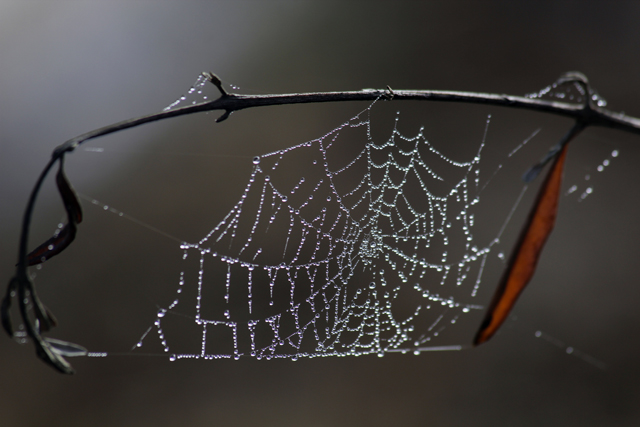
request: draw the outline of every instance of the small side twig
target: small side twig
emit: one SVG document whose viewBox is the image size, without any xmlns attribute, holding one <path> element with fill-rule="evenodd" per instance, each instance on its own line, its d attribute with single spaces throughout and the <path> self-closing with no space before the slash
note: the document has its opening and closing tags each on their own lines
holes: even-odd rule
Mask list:
<svg viewBox="0 0 640 427">
<path fill-rule="evenodd" d="M 221 93 L 221 97 L 224 97 L 229 96 L 228 92 L 226 91 L 222 85 L 222 81 L 221 80 L 218 76 L 211 72 L 203 72 L 202 75 L 210 82 L 215 85 L 220 92 Z"/>
<path fill-rule="evenodd" d="M 395 95 L 392 89 L 389 85 L 386 86 L 387 92 L 385 95 L 385 100 L 390 101 L 392 101 Z"/>
</svg>

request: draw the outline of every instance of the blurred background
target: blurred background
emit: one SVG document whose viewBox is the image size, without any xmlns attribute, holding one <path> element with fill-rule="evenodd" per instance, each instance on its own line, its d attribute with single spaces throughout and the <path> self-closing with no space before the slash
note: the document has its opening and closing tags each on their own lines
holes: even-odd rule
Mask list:
<svg viewBox="0 0 640 427">
<path fill-rule="evenodd" d="M 76 135 L 119 121 L 161 110 L 187 91 L 201 71 L 212 71 L 241 93 L 280 93 L 378 88 L 467 90 L 521 95 L 542 89 L 566 71 L 581 70 L 614 110 L 640 117 L 639 2 L 410 1 L 0 1 L 0 6 L 0 282 L 4 288 L 14 272 L 21 218 L 30 190 L 55 146 Z M 459 352 L 274 361 L 170 361 L 160 357 L 72 358 L 76 376 L 62 376 L 38 360 L 31 345 L 20 346 L 7 337 L 0 338 L 0 409 L 3 426 L 94 426 L 153 425 L 418 425 L 639 425 L 640 275 L 634 262 L 640 235 L 638 173 L 640 137 L 590 128 L 570 148 L 563 192 L 577 184 L 578 190 L 562 198 L 558 222 L 532 281 L 501 333 L 484 346 Z M 195 241 L 214 227 L 237 201 L 247 181 L 253 156 L 318 138 L 367 107 L 367 103 L 273 107 L 236 112 L 224 123 L 214 124 L 217 113 L 174 119 L 93 141 L 66 158 L 67 173 L 77 191 L 186 241 Z M 39 294 L 61 323 L 51 335 L 85 345 L 92 351 L 127 352 L 148 326 L 158 307 L 176 287 L 181 252 L 175 242 L 108 213 L 83 199 L 85 214 L 75 244 L 35 273 Z M 505 166 L 482 196 L 476 235 L 486 241 L 497 234 L 522 186 L 519 176 L 565 132 L 570 122 L 541 114 L 480 107 L 390 103 L 390 111 L 400 110 L 409 136 L 424 124 L 428 139 L 451 158 L 469 159 L 482 139 L 487 113 L 492 115 L 484 157 L 487 176 L 502 162 Z M 47 239 L 65 217 L 52 182 L 47 183 L 39 200 L 31 237 L 32 247 Z M 534 191 L 530 191 L 504 237 L 505 251 L 512 243 Z M 481 302 L 488 302 L 500 274 L 498 262 L 483 280 Z M 505 161 L 506 154 L 540 127 L 540 132 L 516 158 Z M 460 335 L 470 340 L 481 318 Z M 601 174 L 596 169 L 607 158 L 612 162 Z M 579 201 L 588 185 L 594 193 Z"/>
</svg>

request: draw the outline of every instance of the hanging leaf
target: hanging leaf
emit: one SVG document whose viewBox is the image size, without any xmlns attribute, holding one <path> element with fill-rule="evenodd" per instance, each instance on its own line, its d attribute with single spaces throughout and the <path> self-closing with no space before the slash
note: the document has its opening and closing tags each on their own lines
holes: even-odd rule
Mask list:
<svg viewBox="0 0 640 427">
<path fill-rule="evenodd" d="M 543 247 L 555 224 L 564 165 L 568 144 L 566 142 L 557 156 L 539 192 L 538 197 L 529 217 L 499 285 L 495 293 L 485 318 L 474 340 L 474 345 L 478 345 L 490 339 L 506 319 L 519 296 L 531 279 L 535 271 Z"/>
<path fill-rule="evenodd" d="M 73 357 L 86 356 L 88 352 L 87 349 L 77 344 L 53 338 L 45 337 L 44 340 L 49 346 L 51 350 L 61 356 L 68 357 Z"/>
<path fill-rule="evenodd" d="M 64 173 L 63 164 L 63 158 L 60 159 L 60 167 L 56 177 L 56 183 L 64 205 L 67 214 L 68 220 L 67 224 L 55 235 L 46 241 L 27 255 L 27 265 L 31 266 L 39 264 L 49 259 L 63 251 L 72 243 L 75 238 L 77 228 L 76 225 L 82 221 L 82 210 L 78 199 L 72 187 Z"/>
</svg>

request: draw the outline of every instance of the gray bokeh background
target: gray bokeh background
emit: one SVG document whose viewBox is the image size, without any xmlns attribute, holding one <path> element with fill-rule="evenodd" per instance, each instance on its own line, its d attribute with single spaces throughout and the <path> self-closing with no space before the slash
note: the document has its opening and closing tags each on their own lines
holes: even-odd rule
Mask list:
<svg viewBox="0 0 640 427">
<path fill-rule="evenodd" d="M 176 2 L 2 1 L 0 5 L 0 231 L 0 282 L 4 288 L 13 273 L 21 217 L 29 191 L 55 145 L 94 128 L 161 109 L 186 91 L 201 71 L 212 70 L 245 93 L 345 90 L 376 87 L 466 90 L 519 94 L 535 92 L 569 70 L 582 70 L 613 109 L 639 116 L 640 6 L 637 2 L 506 2 L 482 1 L 364 2 L 292 1 Z M 170 363 L 163 357 L 117 357 L 72 360 L 78 374 L 65 378 L 36 359 L 31 346 L 19 346 L 6 337 L 0 338 L 1 425 L 280 425 L 637 425 L 639 421 L 640 290 L 637 264 L 639 138 L 613 131 L 589 130 L 570 148 L 565 189 L 591 175 L 592 195 L 580 203 L 576 194 L 562 199 L 559 219 L 534 279 L 499 336 L 480 348 L 459 352 L 270 362 L 254 360 Z M 68 158 L 68 173 L 77 190 L 185 240 L 195 240 L 209 230 L 235 202 L 246 183 L 252 156 L 319 137 L 367 106 L 355 105 L 279 107 L 234 113 L 229 120 L 216 126 L 214 114 L 172 120 L 93 142 L 104 154 L 80 150 Z M 176 243 L 109 216 L 84 201 L 86 217 L 74 246 L 39 272 L 36 281 L 41 296 L 61 322 L 53 336 L 81 343 L 94 350 L 128 351 L 163 297 L 162 286 L 175 284 Z M 451 156 L 480 140 L 487 112 L 492 114 L 487 160 L 497 164 L 508 150 L 540 126 L 544 132 L 530 144 L 530 157 L 512 161 L 512 175 L 502 175 L 483 200 L 488 231 L 502 223 L 520 187 L 517 175 L 544 153 L 568 123 L 534 113 L 515 113 L 499 108 L 415 107 L 422 117 L 410 119 L 411 105 L 399 106 L 407 118 L 434 128 L 432 135 Z M 40 199 L 31 244 L 46 239 L 64 215 L 50 182 Z M 605 371 L 564 349 L 569 345 L 607 365 Z M 621 152 L 603 174 L 594 170 L 614 148 Z M 557 345 L 533 335 L 537 329 L 564 344 Z M 493 286 L 489 275 L 483 285 L 488 299 Z"/>
</svg>

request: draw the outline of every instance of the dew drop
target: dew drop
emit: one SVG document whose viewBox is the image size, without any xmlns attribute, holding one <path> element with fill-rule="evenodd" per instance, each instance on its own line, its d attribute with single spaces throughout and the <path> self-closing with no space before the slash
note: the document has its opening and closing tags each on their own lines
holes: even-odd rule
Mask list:
<svg viewBox="0 0 640 427">
<path fill-rule="evenodd" d="M 261 157 L 257 156 L 253 158 L 253 163 L 254 165 L 258 165 L 259 164 L 261 159 L 259 158 Z"/>
</svg>

